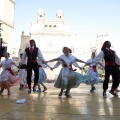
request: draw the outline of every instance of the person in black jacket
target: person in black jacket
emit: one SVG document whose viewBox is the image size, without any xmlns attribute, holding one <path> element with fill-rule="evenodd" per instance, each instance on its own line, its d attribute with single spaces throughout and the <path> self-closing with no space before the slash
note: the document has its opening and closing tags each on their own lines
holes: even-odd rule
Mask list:
<svg viewBox="0 0 120 120">
<path fill-rule="evenodd" d="M 41 52 L 39 48 L 37 47 L 36 46 L 35 41 L 33 39 L 29 41 L 30 43 L 30 47 L 26 48 L 24 52 L 23 53 L 22 60 L 21 61 L 23 65 L 26 61 L 26 56 L 27 58 L 27 78 L 28 90 L 28 94 L 32 93 L 31 92 L 31 78 L 32 70 L 33 70 L 35 75 L 33 88 L 33 92 L 37 91 L 36 90 L 36 85 L 38 84 L 39 72 L 37 59 L 38 57 L 38 61 L 40 59 L 44 64 L 45 62 L 45 61 Z"/>
<path fill-rule="evenodd" d="M 111 45 L 110 41 L 105 41 L 101 49 L 101 51 L 93 60 L 93 62 L 97 62 L 102 59 L 106 60 L 105 61 L 105 78 L 103 84 L 103 97 L 107 97 L 106 91 L 108 88 L 109 79 L 110 75 L 112 75 L 113 83 L 112 81 L 112 86 L 110 92 L 112 95 L 116 96 L 117 94 L 116 95 L 115 90 L 118 88 L 119 84 L 119 72 L 118 65 L 120 65 L 120 59 L 117 55 L 116 52 L 110 49 Z"/>
</svg>

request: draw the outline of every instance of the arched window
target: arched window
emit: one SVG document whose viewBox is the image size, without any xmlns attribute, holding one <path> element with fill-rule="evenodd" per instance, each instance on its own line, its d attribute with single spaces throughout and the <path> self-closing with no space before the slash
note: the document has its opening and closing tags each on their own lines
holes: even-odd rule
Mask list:
<svg viewBox="0 0 120 120">
<path fill-rule="evenodd" d="M 48 25 L 45 25 L 44 30 L 48 30 Z"/>
<path fill-rule="evenodd" d="M 52 25 L 49 25 L 49 30 L 52 30 Z"/>
<path fill-rule="evenodd" d="M 57 28 L 56 24 L 55 26 L 54 24 L 53 30 L 56 30 Z"/>
</svg>

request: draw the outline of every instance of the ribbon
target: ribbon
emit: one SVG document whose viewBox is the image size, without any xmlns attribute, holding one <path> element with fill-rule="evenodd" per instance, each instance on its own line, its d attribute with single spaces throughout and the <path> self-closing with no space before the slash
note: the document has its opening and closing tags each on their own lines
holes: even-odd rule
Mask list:
<svg viewBox="0 0 120 120">
<path fill-rule="evenodd" d="M 8 68 L 8 70 L 10 73 L 10 74 L 14 76 L 14 74 L 11 68 L 12 67 Z"/>
</svg>

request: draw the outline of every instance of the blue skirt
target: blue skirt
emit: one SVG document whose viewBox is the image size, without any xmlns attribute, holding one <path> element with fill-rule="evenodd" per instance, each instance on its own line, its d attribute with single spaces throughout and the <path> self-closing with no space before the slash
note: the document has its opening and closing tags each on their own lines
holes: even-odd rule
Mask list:
<svg viewBox="0 0 120 120">
<path fill-rule="evenodd" d="M 85 82 L 88 78 L 88 76 L 87 75 L 83 75 L 77 72 L 74 72 L 74 70 L 72 76 L 68 77 L 65 79 L 62 78 L 62 71 L 60 71 L 60 73 L 54 85 L 54 87 L 64 89 L 62 90 L 69 88 L 69 89 L 73 88 L 77 88 L 80 84 L 80 83 Z"/>
</svg>

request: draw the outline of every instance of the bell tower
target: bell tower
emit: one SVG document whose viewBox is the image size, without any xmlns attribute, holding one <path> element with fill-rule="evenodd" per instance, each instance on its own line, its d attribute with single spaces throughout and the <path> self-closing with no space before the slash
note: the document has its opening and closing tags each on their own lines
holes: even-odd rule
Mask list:
<svg viewBox="0 0 120 120">
<path fill-rule="evenodd" d="M 41 10 L 38 10 L 38 21 L 43 21 L 45 18 L 45 11 L 43 9 L 39 9 Z"/>
<path fill-rule="evenodd" d="M 56 20 L 59 22 L 63 22 L 64 20 L 64 15 L 62 10 L 58 10 L 56 14 Z"/>
</svg>

